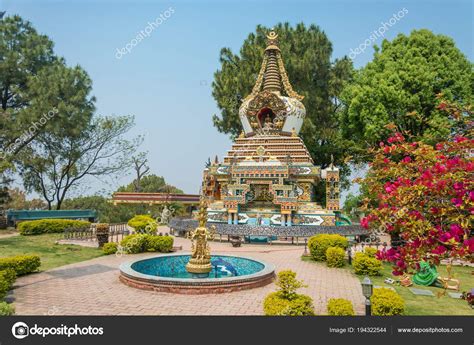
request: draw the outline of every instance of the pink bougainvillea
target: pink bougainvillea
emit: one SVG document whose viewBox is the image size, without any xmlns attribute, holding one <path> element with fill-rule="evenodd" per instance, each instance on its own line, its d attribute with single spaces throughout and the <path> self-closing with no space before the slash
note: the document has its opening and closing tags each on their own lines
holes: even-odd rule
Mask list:
<svg viewBox="0 0 474 345">
<path fill-rule="evenodd" d="M 471 235 L 474 222 L 474 141 L 472 137 L 472 121 L 471 126 L 461 134 L 457 133 L 445 141 L 432 145 L 419 142 L 408 142 L 404 135 L 396 133 L 376 149 L 367 177 L 360 181 L 367 186 L 369 193 L 377 199 L 378 207 L 372 208 L 366 218 L 362 219 L 361 225 L 368 229 L 382 228 L 389 233 L 398 236 L 405 243 L 401 246 L 377 253 L 379 258 L 394 263 L 394 274 L 398 275 L 411 269 L 417 270 L 419 261 L 424 260 L 436 265 L 444 258 L 458 258 L 472 261 L 474 249 L 474 239 Z M 443 103 L 442 109 L 452 112 L 452 107 Z"/>
</svg>

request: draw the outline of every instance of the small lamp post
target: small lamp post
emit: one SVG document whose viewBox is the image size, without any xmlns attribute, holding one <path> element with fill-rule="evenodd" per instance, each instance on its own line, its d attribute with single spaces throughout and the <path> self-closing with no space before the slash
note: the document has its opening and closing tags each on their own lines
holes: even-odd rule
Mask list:
<svg viewBox="0 0 474 345">
<path fill-rule="evenodd" d="M 305 238 L 304 243 L 305 243 L 304 248 L 304 254 L 302 255 L 306 256 L 308 255 L 307 248 L 307 238 Z"/>
<path fill-rule="evenodd" d="M 367 275 L 363 280 L 361 284 L 362 286 L 362 290 L 363 294 L 366 299 L 365 305 L 366 307 L 366 316 L 371 316 L 371 306 L 370 297 L 372 296 L 373 292 L 373 285 L 369 277 Z"/>
<path fill-rule="evenodd" d="M 350 239 L 347 250 L 348 260 L 349 265 L 353 264 L 352 263 L 352 251 L 353 241 L 351 240 Z"/>
</svg>

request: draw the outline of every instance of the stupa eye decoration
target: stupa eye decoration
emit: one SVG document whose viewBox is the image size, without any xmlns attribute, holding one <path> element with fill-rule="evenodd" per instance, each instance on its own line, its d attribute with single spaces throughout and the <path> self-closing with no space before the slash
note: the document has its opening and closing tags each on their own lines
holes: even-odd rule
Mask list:
<svg viewBox="0 0 474 345">
<path fill-rule="evenodd" d="M 332 164 L 325 170 L 314 164 L 311 156 L 302 139 L 298 136 L 305 117 L 306 111 L 302 101 L 303 97 L 294 91 L 287 75 L 278 43 L 278 34 L 273 31 L 267 34 L 267 45 L 258 77 L 251 93 L 244 99 L 239 110 L 239 115 L 244 131 L 235 141 L 231 149 L 221 162 L 215 161 L 204 173 L 203 191 L 208 203 L 208 212 L 213 215 L 207 222 L 219 223 L 225 218 L 228 224 L 239 225 L 266 225 L 270 226 L 313 225 L 333 226 L 336 222 L 337 212 L 339 208 L 339 169 Z M 325 183 L 327 195 L 326 205 L 320 205 L 315 199 L 315 185 Z M 209 174 L 214 177 L 214 184 L 207 184 Z M 215 183 L 219 184 L 221 188 L 216 188 Z"/>
</svg>

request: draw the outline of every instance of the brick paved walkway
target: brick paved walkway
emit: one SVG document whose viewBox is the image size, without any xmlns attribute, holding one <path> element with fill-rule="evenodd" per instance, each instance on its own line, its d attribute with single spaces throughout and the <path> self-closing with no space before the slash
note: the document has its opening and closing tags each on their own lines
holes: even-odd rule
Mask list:
<svg viewBox="0 0 474 345">
<path fill-rule="evenodd" d="M 270 292 L 276 289 L 274 284 L 250 290 L 216 295 L 182 295 L 144 291 L 129 287 L 118 281 L 119 274 L 118 267 L 121 262 L 158 255 L 151 253 L 119 256 L 111 255 L 61 267 L 48 271 L 19 278 L 16 283 L 12 295 L 18 315 L 234 315 L 261 315 L 263 299 Z M 212 242 L 211 247 L 212 253 L 239 254 L 273 263 L 278 270 L 291 269 L 297 272 L 298 278 L 303 280 L 309 286 L 298 291 L 309 295 L 313 298 L 317 314 L 325 314 L 327 299 L 335 297 L 346 298 L 352 301 L 358 315 L 363 313 L 363 299 L 359 281 L 348 270 L 327 268 L 324 264 L 304 262 L 300 259 L 304 249 L 302 246 L 275 245 L 244 245 L 240 248 L 232 248 L 229 243 Z M 176 238 L 175 245 L 183 245 L 183 251 L 190 251 L 189 241 L 181 238 Z"/>
</svg>

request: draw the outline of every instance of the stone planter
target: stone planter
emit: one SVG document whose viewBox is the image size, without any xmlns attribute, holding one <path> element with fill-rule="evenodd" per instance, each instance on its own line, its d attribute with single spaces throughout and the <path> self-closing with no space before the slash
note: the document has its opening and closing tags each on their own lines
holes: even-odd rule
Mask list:
<svg viewBox="0 0 474 345">
<path fill-rule="evenodd" d="M 108 243 L 109 235 L 109 224 L 105 223 L 100 223 L 96 225 L 96 237 L 98 242 L 99 248 L 102 248 L 105 243 Z"/>
</svg>

